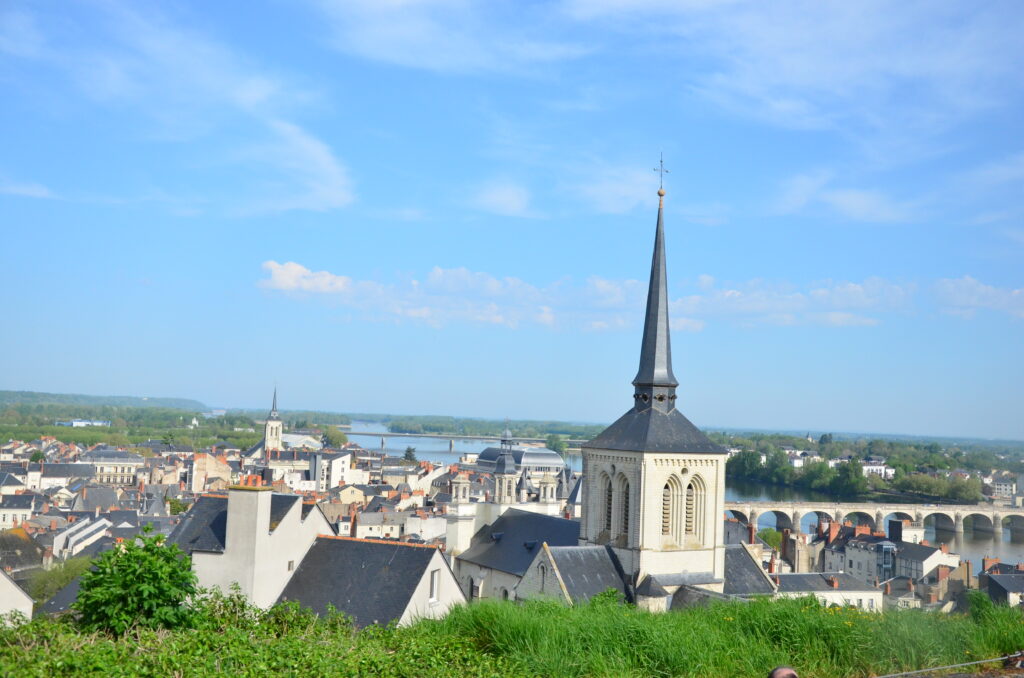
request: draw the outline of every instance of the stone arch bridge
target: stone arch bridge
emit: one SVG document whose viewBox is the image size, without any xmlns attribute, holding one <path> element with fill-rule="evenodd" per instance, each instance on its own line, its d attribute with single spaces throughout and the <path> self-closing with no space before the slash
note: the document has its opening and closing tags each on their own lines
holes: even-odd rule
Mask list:
<svg viewBox="0 0 1024 678">
<path fill-rule="evenodd" d="M 868 524 L 874 529 L 885 529 L 885 518 L 890 515 L 922 526 L 926 518 L 934 520 L 937 528 L 963 533 L 966 522 L 972 530 L 1000 533 L 1005 528 L 1024 531 L 1024 508 L 1004 506 L 980 505 L 891 504 L 869 503 L 785 502 L 733 501 L 725 503 L 726 517 L 734 517 L 743 522 L 757 524 L 758 519 L 768 513 L 774 514 L 778 528 L 801 532 L 801 524 L 808 515 L 815 515 L 817 523 L 823 518 L 840 522 L 848 520 L 856 524 Z"/>
</svg>

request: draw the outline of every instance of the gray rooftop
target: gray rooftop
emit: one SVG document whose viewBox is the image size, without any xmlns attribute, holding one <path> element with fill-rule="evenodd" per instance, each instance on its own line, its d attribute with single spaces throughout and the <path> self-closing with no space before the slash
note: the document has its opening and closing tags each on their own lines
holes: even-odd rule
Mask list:
<svg viewBox="0 0 1024 678">
<path fill-rule="evenodd" d="M 620 592 L 626 600 L 631 602 L 625 575 L 620 564 L 610 546 L 549 546 L 553 562 L 557 568 L 569 596 L 575 602 L 586 602 L 592 597 L 609 589 L 614 589 Z"/>
<path fill-rule="evenodd" d="M 282 593 L 278 602 L 295 601 L 319 614 L 326 614 L 329 605 L 350 616 L 358 627 L 376 624 L 385 625 L 401 617 L 436 551 L 433 547 L 414 546 L 392 541 L 370 541 L 328 537 L 319 537 L 311 547 Z"/>
<path fill-rule="evenodd" d="M 547 542 L 549 547 L 578 545 L 580 522 L 515 509 L 509 509 L 492 524 L 481 528 L 473 538 L 471 547 L 456 558 L 488 568 L 522 576 L 526 571 L 536 555 L 542 542 Z"/>
</svg>

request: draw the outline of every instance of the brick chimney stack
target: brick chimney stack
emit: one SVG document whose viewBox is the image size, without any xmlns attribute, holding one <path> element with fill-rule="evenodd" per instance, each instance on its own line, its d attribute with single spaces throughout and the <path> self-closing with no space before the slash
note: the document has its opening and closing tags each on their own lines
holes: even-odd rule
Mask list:
<svg viewBox="0 0 1024 678">
<path fill-rule="evenodd" d="M 831 544 L 838 536 L 841 527 L 839 523 L 835 521 L 829 522 L 827 544 Z"/>
<path fill-rule="evenodd" d="M 993 566 L 1000 563 L 1000 560 L 997 556 L 996 558 L 984 557 L 982 561 L 982 571 L 986 572 Z"/>
<path fill-rule="evenodd" d="M 753 522 L 749 522 L 747 528 L 748 526 L 748 541 L 750 545 L 756 544 L 756 526 Z"/>
<path fill-rule="evenodd" d="M 887 581 L 884 586 L 884 595 L 891 595 L 891 582 Z"/>
<path fill-rule="evenodd" d="M 829 585 L 834 589 L 838 589 L 839 587 L 839 581 L 837 577 L 833 576 L 832 575 L 829 579 Z"/>
<path fill-rule="evenodd" d="M 914 592 L 915 588 L 914 580 L 910 577 L 908 580 L 908 591 L 910 592 Z"/>
</svg>

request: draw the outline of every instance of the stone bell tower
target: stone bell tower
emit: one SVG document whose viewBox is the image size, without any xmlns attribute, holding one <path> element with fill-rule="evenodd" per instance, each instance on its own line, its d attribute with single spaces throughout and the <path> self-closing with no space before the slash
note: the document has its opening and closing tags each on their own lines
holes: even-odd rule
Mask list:
<svg viewBox="0 0 1024 678">
<path fill-rule="evenodd" d="M 650 575 L 667 585 L 692 584 L 720 590 L 724 571 L 724 506 L 726 450 L 708 440 L 676 407 L 677 382 L 672 369 L 668 307 L 663 214 L 664 189 L 659 189 L 659 205 L 639 368 L 634 381 L 633 408 L 582 448 L 583 470 L 581 543 L 611 545 L 636 586 Z"/>
</svg>

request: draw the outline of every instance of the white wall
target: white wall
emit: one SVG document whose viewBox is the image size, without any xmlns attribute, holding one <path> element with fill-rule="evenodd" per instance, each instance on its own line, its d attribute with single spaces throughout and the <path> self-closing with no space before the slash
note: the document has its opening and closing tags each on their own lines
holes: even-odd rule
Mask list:
<svg viewBox="0 0 1024 678">
<path fill-rule="evenodd" d="M 448 613 L 450 609 L 456 605 L 465 603 L 466 599 L 444 557 L 440 551 L 435 549 L 435 553 L 424 573 L 399 621 L 399 625 L 407 625 L 423 618 L 439 619 Z M 438 571 L 438 588 L 436 597 L 432 599 L 430 595 L 431 571 Z"/>
<path fill-rule="evenodd" d="M 33 610 L 33 602 L 30 596 L 22 589 L 5 573 L 0 570 L 0 616 L 5 616 L 13 612 L 18 612 L 24 615 L 26 618 L 31 619 Z"/>
</svg>

